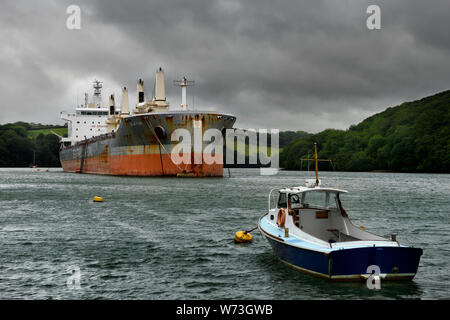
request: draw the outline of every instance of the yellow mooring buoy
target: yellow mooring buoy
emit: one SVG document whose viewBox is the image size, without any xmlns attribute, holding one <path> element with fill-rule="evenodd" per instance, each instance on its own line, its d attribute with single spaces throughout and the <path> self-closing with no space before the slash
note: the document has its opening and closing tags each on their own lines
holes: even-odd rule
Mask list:
<svg viewBox="0 0 450 320">
<path fill-rule="evenodd" d="M 245 231 L 237 231 L 235 235 L 234 241 L 237 243 L 248 243 L 252 241 L 252 236 L 249 232 Z"/>
<path fill-rule="evenodd" d="M 93 199 L 94 202 L 103 202 L 103 198 L 99 196 L 95 196 Z"/>
</svg>

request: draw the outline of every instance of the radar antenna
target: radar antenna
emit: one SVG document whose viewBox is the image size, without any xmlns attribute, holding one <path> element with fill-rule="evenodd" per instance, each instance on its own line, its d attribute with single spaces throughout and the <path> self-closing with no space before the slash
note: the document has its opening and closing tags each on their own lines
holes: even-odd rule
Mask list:
<svg viewBox="0 0 450 320">
<path fill-rule="evenodd" d="M 94 105 L 98 108 L 101 108 L 102 102 L 101 91 L 103 82 L 99 81 L 96 78 L 93 83 L 94 92 L 93 101 Z"/>
</svg>

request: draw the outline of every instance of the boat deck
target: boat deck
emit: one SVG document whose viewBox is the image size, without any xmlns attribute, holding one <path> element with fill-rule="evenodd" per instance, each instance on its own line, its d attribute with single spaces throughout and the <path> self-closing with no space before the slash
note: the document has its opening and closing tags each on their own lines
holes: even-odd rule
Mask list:
<svg viewBox="0 0 450 320">
<path fill-rule="evenodd" d="M 318 251 L 325 253 L 329 253 L 333 251 L 347 249 L 369 247 L 387 247 L 385 246 L 394 247 L 399 246 L 398 243 L 391 241 L 370 240 L 366 241 L 364 240 L 359 240 L 339 242 L 323 245 L 302 239 L 293 232 L 289 232 L 288 237 L 285 237 L 285 233 L 284 228 L 281 228 L 270 222 L 267 215 L 264 215 L 259 221 L 259 225 L 261 230 L 270 236 L 274 237 L 278 240 L 290 245 L 300 248 L 309 250 Z"/>
</svg>

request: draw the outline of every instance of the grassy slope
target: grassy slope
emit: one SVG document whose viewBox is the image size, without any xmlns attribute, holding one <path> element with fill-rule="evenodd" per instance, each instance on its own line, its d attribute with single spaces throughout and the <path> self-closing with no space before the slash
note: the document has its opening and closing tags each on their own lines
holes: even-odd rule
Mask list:
<svg viewBox="0 0 450 320">
<path fill-rule="evenodd" d="M 67 134 L 67 127 L 61 127 L 63 128 L 59 128 L 41 129 L 29 130 L 28 133 L 29 137 L 35 138 L 36 137 L 41 133 L 45 135 L 52 134 L 52 131 L 61 136 L 65 136 L 63 135 Z"/>
</svg>

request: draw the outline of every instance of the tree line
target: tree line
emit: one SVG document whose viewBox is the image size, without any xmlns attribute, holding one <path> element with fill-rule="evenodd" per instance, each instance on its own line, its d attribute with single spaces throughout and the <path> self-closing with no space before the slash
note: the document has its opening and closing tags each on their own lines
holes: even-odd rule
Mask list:
<svg viewBox="0 0 450 320">
<path fill-rule="evenodd" d="M 29 135 L 29 131 L 36 129 L 55 128 L 56 126 L 26 123 L 24 122 L 17 122 L 0 125 L 0 167 L 27 167 L 31 165 L 35 162 L 38 166 L 47 167 L 59 167 L 59 139 L 56 135 L 50 134 L 46 135 L 42 133 L 38 135 L 34 138 Z"/>
<path fill-rule="evenodd" d="M 450 173 L 450 91 L 445 91 L 435 95 L 389 108 L 382 112 L 370 117 L 346 130 L 327 129 L 314 135 L 303 131 L 285 131 L 279 133 L 280 159 L 280 167 L 289 170 L 307 169 L 306 161 L 302 163 L 301 158 L 313 157 L 313 143 L 318 142 L 319 158 L 332 160 L 333 166 L 326 162 L 319 162 L 320 170 L 357 171 L 370 171 L 425 172 Z M 0 167 L 26 167 L 33 163 L 33 156 L 37 165 L 45 167 L 59 166 L 59 138 L 52 134 L 31 135 L 30 131 L 40 129 L 56 128 L 57 126 L 20 122 L 0 125 Z"/>
</svg>

